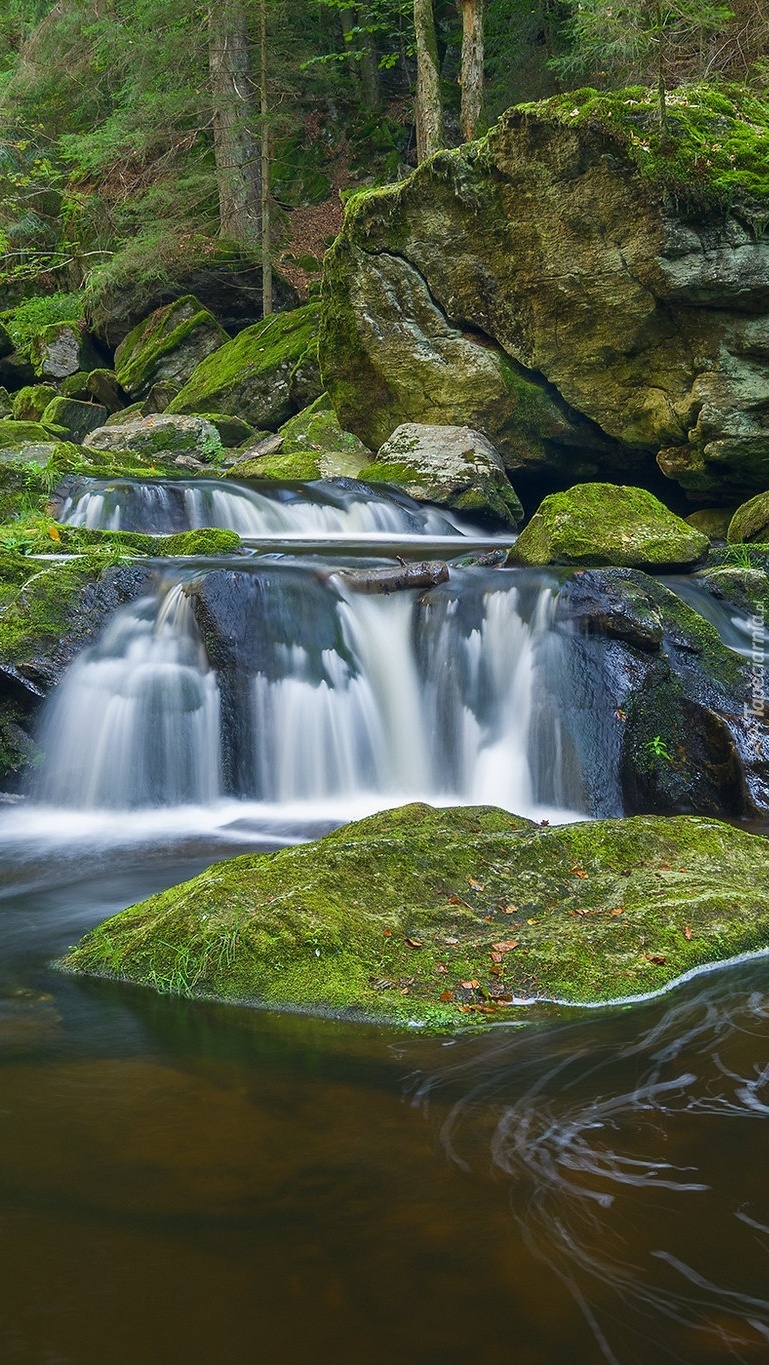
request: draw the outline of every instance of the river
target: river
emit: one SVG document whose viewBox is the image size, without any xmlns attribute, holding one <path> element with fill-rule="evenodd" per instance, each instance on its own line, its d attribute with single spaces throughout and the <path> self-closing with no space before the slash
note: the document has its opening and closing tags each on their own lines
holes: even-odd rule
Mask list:
<svg viewBox="0 0 769 1365">
<path fill-rule="evenodd" d="M 76 802 L 52 801 L 57 781 L 0 813 L 0 1221 L 4 1252 L 0 1291 L 0 1360 L 6 1365 L 131 1365 L 137 1362 L 317 1361 L 321 1365 L 516 1361 L 516 1365 L 744 1361 L 769 1359 L 769 1186 L 762 1124 L 769 1116 L 769 964 L 762 960 L 712 971 L 644 1005 L 592 1011 L 533 1006 L 517 1022 L 476 1036 L 450 1038 L 168 998 L 112 983 L 65 978 L 51 961 L 102 917 L 227 855 L 314 836 L 347 815 L 402 794 L 463 799 L 463 782 L 483 796 L 522 731 L 500 726 L 495 674 L 463 669 L 454 688 L 429 694 L 438 713 L 469 708 L 475 729 L 415 792 L 403 775 L 377 765 L 375 745 L 355 793 L 323 789 L 303 804 L 292 787 L 263 791 L 264 769 L 251 760 L 212 795 L 208 763 L 195 802 L 163 804 L 142 789 L 83 784 Z M 522 803 L 566 818 L 576 791 L 566 735 L 545 764 L 519 764 L 515 790 Z M 520 595 L 530 627 L 517 642 L 530 661 L 515 683 L 516 713 L 536 740 L 537 640 L 548 674 L 553 660 L 538 590 Z M 348 631 L 338 655 L 348 663 L 347 690 L 363 675 L 356 636 Z M 249 674 L 285 686 L 276 651 Z M 448 589 L 438 633 L 461 611 Z M 292 649 L 292 665 L 309 684 L 312 662 Z M 134 659 L 147 676 L 147 654 L 129 631 Z M 206 672 L 186 650 L 169 665 Z M 475 651 L 476 619 L 458 635 Z M 153 654 L 149 683 L 157 696 L 157 657 Z M 479 745 L 495 762 L 477 765 Z M 146 742 L 134 728 L 128 748 Z"/>
</svg>

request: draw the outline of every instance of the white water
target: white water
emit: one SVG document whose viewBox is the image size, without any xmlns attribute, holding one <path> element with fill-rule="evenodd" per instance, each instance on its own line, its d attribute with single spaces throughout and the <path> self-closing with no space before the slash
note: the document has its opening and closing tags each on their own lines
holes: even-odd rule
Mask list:
<svg viewBox="0 0 769 1365">
<path fill-rule="evenodd" d="M 207 527 L 228 528 L 247 538 L 326 539 L 374 534 L 393 537 L 405 534 L 439 536 L 456 534 L 458 523 L 448 515 L 428 506 L 423 507 L 405 496 L 395 498 L 348 479 L 331 484 L 321 482 L 291 489 L 276 489 L 269 495 L 246 486 L 211 480 L 139 483 L 129 480 L 93 481 L 67 498 L 59 515 L 62 522 L 91 529 L 134 531 L 157 534 Z"/>
<path fill-rule="evenodd" d="M 100 642 L 80 655 L 49 703 L 41 745 L 46 756 L 36 777 L 35 794 L 40 802 L 77 811 L 140 811 L 145 808 L 226 804 L 231 795 L 283 813 L 301 806 L 312 819 L 328 818 L 331 810 L 357 814 L 410 800 L 499 804 L 522 814 L 552 816 L 552 770 L 543 789 L 530 741 L 532 713 L 544 692 L 537 654 L 549 634 L 553 597 L 544 589 L 524 620 L 512 575 L 491 573 L 475 591 L 470 615 L 455 592 L 374 596 L 351 594 L 340 578 L 307 574 L 306 623 L 298 621 L 294 588 L 291 640 L 266 641 L 260 656 L 264 661 L 235 686 L 237 701 L 224 719 L 218 677 L 208 662 L 185 587 L 180 582 L 118 610 Z M 223 779 L 225 747 L 245 743 L 234 794 Z M 562 774 L 558 805 L 579 806 L 577 775 Z M 281 598 L 281 575 L 265 570 L 261 592 Z M 317 632 L 321 612 L 337 624 L 335 647 Z M 261 572 L 256 566 L 240 580 L 252 584 Z M 256 615 L 247 632 L 264 627 Z"/>
</svg>

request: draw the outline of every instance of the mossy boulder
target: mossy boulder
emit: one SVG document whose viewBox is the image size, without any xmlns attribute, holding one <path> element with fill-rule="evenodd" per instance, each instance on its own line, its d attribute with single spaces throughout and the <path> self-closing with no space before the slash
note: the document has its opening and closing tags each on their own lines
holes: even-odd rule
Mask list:
<svg viewBox="0 0 769 1365">
<path fill-rule="evenodd" d="M 105 407 L 108 413 L 112 414 L 125 408 L 128 403 L 128 397 L 120 385 L 113 370 L 102 368 L 91 371 L 86 378 L 86 391 L 88 398 Z"/>
<path fill-rule="evenodd" d="M 121 458 L 127 455 L 142 461 L 172 461 L 179 456 L 188 456 L 203 461 L 209 461 L 221 452 L 221 441 L 215 426 L 200 417 L 163 414 L 134 420 L 105 425 L 90 433 L 83 442 L 85 449 L 112 453 Z"/>
<path fill-rule="evenodd" d="M 217 429 L 223 448 L 231 449 L 241 446 L 255 435 L 253 428 L 239 417 L 234 415 L 217 413 L 205 413 L 200 415 Z"/>
<path fill-rule="evenodd" d="M 21 451 L 24 447 L 34 444 L 44 444 L 51 441 L 51 435 L 49 430 L 39 422 L 10 419 L 2 419 L 0 423 L 0 450 L 16 450 Z"/>
<path fill-rule="evenodd" d="M 728 525 L 726 536 L 728 542 L 738 544 L 749 542 L 769 543 L 769 492 L 762 492 L 749 500 L 736 509 Z"/>
<path fill-rule="evenodd" d="M 319 304 L 312 302 L 291 312 L 273 315 L 241 333 L 199 364 L 189 380 L 169 405 L 168 412 L 180 414 L 211 412 L 236 415 L 259 429 L 274 430 L 318 396 L 321 390 L 317 356 L 317 333 Z"/>
<path fill-rule="evenodd" d="M 77 444 L 81 444 L 86 436 L 103 425 L 108 415 L 107 409 L 101 405 L 61 396 L 52 399 L 44 410 L 41 420 L 46 427 L 60 430 L 66 434 L 65 438 Z"/>
<path fill-rule="evenodd" d="M 734 513 L 735 508 L 703 508 L 687 515 L 685 521 L 697 530 L 708 536 L 712 540 L 726 540 L 728 528 Z"/>
<path fill-rule="evenodd" d="M 20 421 L 39 422 L 47 406 L 57 395 L 56 389 L 51 385 L 33 385 L 25 386 L 14 394 L 12 405 L 12 415 L 15 420 Z"/>
<path fill-rule="evenodd" d="M 665 131 L 658 124 L 654 90 L 582 91 L 506 111 L 483 140 L 433 155 L 400 184 L 355 195 L 347 202 L 344 228 L 325 261 L 320 355 L 323 377 L 343 425 L 377 448 L 401 422 L 469 424 L 491 439 L 510 470 L 548 471 L 573 480 L 624 471 L 630 482 L 632 469 L 656 474 L 654 461 L 685 488 L 737 500 L 769 483 L 769 412 L 766 406 L 769 322 L 769 179 L 765 170 L 769 131 L 769 102 L 758 92 L 689 87 L 671 99 Z"/>
<path fill-rule="evenodd" d="M 172 993 L 295 1010 L 455 1029 L 478 1021 L 515 1018 L 523 1001 L 552 999 L 580 1004 L 625 999 L 658 991 L 693 968 L 769 946 L 769 842 L 713 820 L 689 817 L 589 822 L 544 829 L 493 807 L 440 810 L 414 804 L 346 826 L 317 842 L 268 855 L 247 855 L 215 865 L 199 876 L 130 908 L 93 929 L 59 964 L 67 971 L 128 981 Z"/>
<path fill-rule="evenodd" d="M 509 552 L 507 563 L 521 565 L 608 565 L 675 570 L 687 570 L 703 560 L 709 548 L 708 538 L 669 511 L 647 490 L 604 483 L 578 484 L 567 491 L 546 497 Z"/>
<path fill-rule="evenodd" d="M 365 482 L 395 484 L 416 500 L 441 504 L 461 512 L 492 517 L 514 527 L 523 518 L 523 508 L 507 477 L 500 457 L 489 441 L 479 432 L 466 427 L 435 426 L 407 422 L 398 427 L 377 453 L 376 461 L 362 469 L 360 477 Z"/>
<path fill-rule="evenodd" d="M 171 386 L 174 392 L 179 391 L 201 361 L 228 341 L 228 336 L 212 314 L 192 295 L 188 295 L 154 312 L 131 331 L 115 351 L 115 369 L 118 383 L 132 399 L 146 398 L 153 386 L 159 383 Z"/>
<path fill-rule="evenodd" d="M 49 323 L 32 340 L 30 346 L 30 358 L 38 377 L 59 380 L 82 371 L 87 371 L 104 365 L 105 357 L 98 345 L 79 321 Z"/>
</svg>

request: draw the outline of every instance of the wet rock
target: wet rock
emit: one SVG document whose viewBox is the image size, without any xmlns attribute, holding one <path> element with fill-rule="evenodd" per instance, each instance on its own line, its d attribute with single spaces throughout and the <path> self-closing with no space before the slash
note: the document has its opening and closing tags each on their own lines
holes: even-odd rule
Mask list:
<svg viewBox="0 0 769 1365">
<path fill-rule="evenodd" d="M 769 945 L 769 842 L 711 819 L 650 817 L 542 828 L 495 808 L 436 809 L 412 804 L 347 826 L 313 844 L 221 862 L 195 878 L 112 917 L 86 935 L 60 964 L 66 971 L 132 982 L 173 994 L 454 1030 L 464 1024 L 515 1017 L 517 1004 L 534 998 L 593 1003 L 657 991 L 692 968 Z"/>
<path fill-rule="evenodd" d="M 416 588 L 427 588 L 449 580 L 450 576 L 448 566 L 442 562 L 411 562 L 403 564 L 400 568 L 367 569 L 343 571 L 338 575 L 350 591 L 358 593 L 387 595 L 393 592 Z"/>
<path fill-rule="evenodd" d="M 508 558 L 510 564 L 533 565 L 555 564 L 574 565 L 611 565 L 665 569 L 689 569 L 703 560 L 709 548 L 708 538 L 669 511 L 647 490 L 604 483 L 578 484 L 567 491 L 546 497 L 511 549 Z"/>
</svg>

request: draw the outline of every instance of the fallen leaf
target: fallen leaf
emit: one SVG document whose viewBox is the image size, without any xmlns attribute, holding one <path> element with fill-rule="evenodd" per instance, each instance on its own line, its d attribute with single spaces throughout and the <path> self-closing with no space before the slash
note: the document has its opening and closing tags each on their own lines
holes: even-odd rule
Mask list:
<svg viewBox="0 0 769 1365">
<path fill-rule="evenodd" d="M 391 937 L 392 935 L 392 929 L 386 927 L 383 931 L 383 936 L 387 937 Z"/>
<path fill-rule="evenodd" d="M 61 537 L 58 528 L 55 526 L 49 526 L 47 528 L 48 537 L 55 542 L 61 542 Z"/>
<path fill-rule="evenodd" d="M 492 946 L 494 950 L 500 953 L 513 950 L 519 946 L 519 940 L 510 940 L 494 943 Z"/>
<path fill-rule="evenodd" d="M 454 996 L 452 991 L 447 990 L 440 994 L 439 998 L 441 1002 L 445 1003 L 453 1000 Z"/>
<path fill-rule="evenodd" d="M 461 981 L 461 986 L 466 989 L 473 989 L 477 988 L 480 984 L 478 980 L 473 979 L 468 981 Z"/>
<path fill-rule="evenodd" d="M 534 925 L 538 923 L 538 920 L 535 918 L 531 918 L 527 919 L 527 924 L 530 925 Z"/>
<path fill-rule="evenodd" d="M 412 939 L 412 938 L 407 937 L 403 940 L 407 946 L 412 949 L 420 949 L 424 946 L 423 942 Z"/>
<path fill-rule="evenodd" d="M 651 963 L 655 965 L 665 965 L 667 961 L 666 957 L 659 955 L 651 955 L 645 954 L 646 959 Z"/>
<path fill-rule="evenodd" d="M 588 874 L 581 868 L 577 866 L 573 866 L 571 870 L 572 875 L 574 875 L 582 879 L 587 879 Z"/>
<path fill-rule="evenodd" d="M 617 916 L 624 913 L 625 909 L 625 905 L 621 905 L 611 909 L 610 913 L 614 916 Z"/>
<path fill-rule="evenodd" d="M 506 905 L 500 905 L 500 909 L 506 914 L 510 915 L 515 913 L 518 911 L 518 907 L 513 904 L 508 904 Z"/>
<path fill-rule="evenodd" d="M 443 974 L 447 974 L 448 970 L 446 966 L 440 963 L 437 963 L 435 968 L 436 972 Z"/>
<path fill-rule="evenodd" d="M 459 905 L 465 903 L 460 898 L 455 895 L 448 896 L 448 904 L 454 904 Z"/>
<path fill-rule="evenodd" d="M 484 890 L 484 885 L 472 877 L 468 877 L 468 883 L 471 888 L 475 890 L 482 891 Z"/>
<path fill-rule="evenodd" d="M 685 937 L 688 941 L 692 939 L 692 931 L 688 923 L 684 928 L 683 932 Z"/>
<path fill-rule="evenodd" d="M 490 955 L 493 962 L 496 963 L 502 963 L 503 959 L 503 954 L 500 952 L 492 952 Z"/>
</svg>

